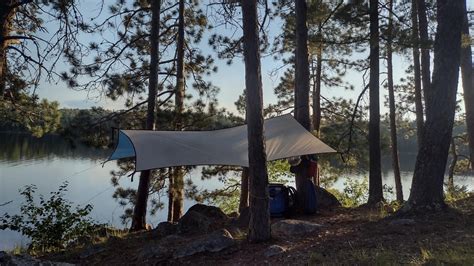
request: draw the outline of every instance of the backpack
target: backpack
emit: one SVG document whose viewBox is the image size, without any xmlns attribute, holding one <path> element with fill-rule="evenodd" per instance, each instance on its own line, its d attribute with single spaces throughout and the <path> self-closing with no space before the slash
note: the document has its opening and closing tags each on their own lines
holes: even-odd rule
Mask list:
<svg viewBox="0 0 474 266">
<path fill-rule="evenodd" d="M 296 205 L 296 190 L 292 187 L 281 184 L 275 183 L 270 183 L 268 187 L 269 190 L 270 200 L 269 204 L 271 217 L 290 217 L 294 210 L 294 206 Z"/>
</svg>

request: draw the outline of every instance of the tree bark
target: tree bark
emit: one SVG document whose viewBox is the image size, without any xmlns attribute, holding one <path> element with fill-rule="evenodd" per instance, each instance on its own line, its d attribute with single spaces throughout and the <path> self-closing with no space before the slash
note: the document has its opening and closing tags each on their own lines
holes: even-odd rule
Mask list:
<svg viewBox="0 0 474 266">
<path fill-rule="evenodd" d="M 393 0 L 389 0 L 389 19 L 387 33 L 387 79 L 389 99 L 389 109 L 390 131 L 391 144 L 392 164 L 394 173 L 396 196 L 398 202 L 403 202 L 403 193 L 401 179 L 399 160 L 398 144 L 397 137 L 396 114 L 395 98 L 394 91 L 393 75 L 392 52 L 393 28 L 392 14 L 393 6 Z"/>
<path fill-rule="evenodd" d="M 247 167 L 243 167 L 242 171 L 241 180 L 241 188 L 239 206 L 239 211 L 241 214 L 243 210 L 249 206 L 249 182 L 248 169 Z"/>
<path fill-rule="evenodd" d="M 174 220 L 174 216 L 173 218 L 174 212 L 174 190 L 175 186 L 174 183 L 174 179 L 173 168 L 169 168 L 169 173 L 168 182 L 169 180 L 168 187 L 168 210 L 167 221 L 169 222 L 173 222 Z"/>
<path fill-rule="evenodd" d="M 468 135 L 469 144 L 470 164 L 472 169 L 474 169 L 474 84 L 472 72 L 472 52 L 470 44 L 463 44 L 461 51 L 461 67 L 462 83 L 464 95 L 464 100 L 466 116 L 467 135 Z M 470 37 L 468 20 L 466 3 L 467 2 L 463 1 L 463 20 L 462 33 L 464 38 L 467 39 Z"/>
<path fill-rule="evenodd" d="M 308 51 L 307 45 L 308 41 L 307 14 L 307 7 L 306 0 L 295 0 L 296 25 L 295 34 L 296 38 L 295 61 L 295 119 L 306 129 L 311 131 L 311 124 L 309 110 L 309 93 L 310 85 Z M 298 167 L 295 176 L 297 195 L 299 207 L 303 208 L 306 206 L 305 187 L 306 182 L 304 182 L 309 176 L 308 171 L 308 167 Z M 302 158 L 303 161 L 308 159 Z"/>
<path fill-rule="evenodd" d="M 456 149 L 456 148 L 455 137 L 451 138 L 451 143 L 450 147 L 452 159 L 451 163 L 449 167 L 448 176 L 448 190 L 453 191 L 454 187 L 454 175 L 455 169 L 458 159 L 458 155 Z"/>
<path fill-rule="evenodd" d="M 185 6 L 184 0 L 179 0 L 178 17 L 177 47 L 177 70 L 175 100 L 175 110 L 176 114 L 175 119 L 175 130 L 181 131 L 183 120 L 182 118 L 184 110 L 185 86 L 184 54 L 185 50 L 184 43 L 184 26 Z M 183 214 L 184 202 L 184 174 L 183 167 L 178 166 L 173 170 L 174 184 L 174 188 L 173 221 L 177 221 Z"/>
<path fill-rule="evenodd" d="M 312 124 L 313 130 L 318 138 L 320 137 L 321 121 L 321 93 L 322 71 L 322 63 L 323 43 L 321 30 L 321 25 L 319 25 L 318 30 L 318 36 L 319 46 L 317 50 L 316 57 L 316 66 L 314 76 L 313 92 L 312 96 L 313 108 L 313 122 Z M 318 160 L 316 156 L 316 172 L 313 179 L 313 183 L 317 186 L 320 186 L 320 175 Z"/>
<path fill-rule="evenodd" d="M 250 182 L 249 190 L 250 198 L 250 215 L 248 239 L 251 242 L 258 242 L 265 241 L 271 238 L 268 185 L 268 177 L 266 163 L 265 141 L 263 131 L 263 98 L 261 74 L 259 42 L 258 29 L 257 4 L 257 0 L 247 0 L 242 2 L 244 59 L 245 65 L 246 103 L 246 116 L 248 133 L 249 170 Z"/>
<path fill-rule="evenodd" d="M 462 15 L 462 4 L 460 0 L 437 0 L 437 30 L 434 47 L 434 64 L 431 96 L 427 104 L 429 105 L 423 138 L 417 157 L 409 200 L 404 210 L 426 210 L 441 209 L 445 207 L 443 192 L 443 183 L 455 114 L 457 85 L 459 73 L 461 42 Z"/>
<path fill-rule="evenodd" d="M 378 0 L 370 0 L 370 62 L 369 99 L 370 103 L 369 110 L 370 115 L 369 122 L 369 171 L 369 193 L 368 204 L 372 205 L 383 201 L 382 179 L 381 172 L 380 130 L 379 81 L 379 34 L 378 11 Z"/>
<path fill-rule="evenodd" d="M 423 94 L 425 103 L 429 101 L 428 99 L 431 89 L 430 90 L 431 85 L 430 74 L 430 44 L 428 34 L 428 25 L 426 11 L 426 4 L 424 0 L 418 0 L 417 7 L 419 23 L 419 31 L 421 54 L 421 74 Z M 425 104 L 425 109 L 429 108 Z M 427 114 L 430 111 L 426 110 Z"/>
<path fill-rule="evenodd" d="M 6 42 L 6 37 L 10 34 L 11 26 L 10 24 L 13 13 L 11 8 L 9 4 L 10 1 L 1 1 L 0 6 L 0 100 L 3 99 L 6 88 L 7 61 L 6 52 L 7 43 Z"/>
<path fill-rule="evenodd" d="M 424 124 L 423 105 L 422 99 L 421 84 L 420 56 L 419 45 L 419 39 L 417 11 L 417 0 L 412 0 L 411 18 L 412 20 L 412 30 L 413 52 L 414 76 L 414 83 L 415 105 L 416 118 L 417 130 L 417 137 L 418 147 L 420 147 L 422 140 Z"/>
<path fill-rule="evenodd" d="M 160 9 L 160 0 L 153 0 L 151 3 L 151 10 L 152 14 L 150 43 L 151 47 L 150 56 L 150 66 L 148 96 L 148 102 L 146 124 L 146 130 L 155 130 L 155 109 L 158 83 L 159 43 L 159 31 Z M 136 202 L 134 209 L 131 228 L 132 231 L 143 230 L 145 229 L 148 197 L 151 172 L 150 170 L 141 171 Z"/>
</svg>

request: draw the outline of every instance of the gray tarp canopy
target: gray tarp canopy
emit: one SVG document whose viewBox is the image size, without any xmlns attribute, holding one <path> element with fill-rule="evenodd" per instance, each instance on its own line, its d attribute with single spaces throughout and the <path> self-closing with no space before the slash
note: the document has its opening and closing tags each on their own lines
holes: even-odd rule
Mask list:
<svg viewBox="0 0 474 266">
<path fill-rule="evenodd" d="M 247 125 L 212 131 L 161 131 L 139 130 L 120 130 L 118 144 L 109 160 L 133 157 L 136 159 L 136 171 L 140 171 L 175 166 L 202 165 L 223 165 L 248 166 L 248 154 Z M 311 134 L 290 115 L 285 115 L 264 120 L 264 133 L 266 141 L 266 148 L 267 160 L 270 161 L 297 156 L 312 154 L 334 153 L 336 151 Z"/>
</svg>

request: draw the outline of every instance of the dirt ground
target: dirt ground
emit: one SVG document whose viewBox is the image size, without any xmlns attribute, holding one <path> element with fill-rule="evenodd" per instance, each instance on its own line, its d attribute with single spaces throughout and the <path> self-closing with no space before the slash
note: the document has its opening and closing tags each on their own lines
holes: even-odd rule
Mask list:
<svg viewBox="0 0 474 266">
<path fill-rule="evenodd" d="M 146 233 L 131 234 L 123 238 L 111 239 L 104 244 L 105 251 L 82 259 L 73 252 L 66 254 L 57 254 L 48 258 L 87 265 L 94 264 L 114 264 L 199 265 L 339 265 L 349 265 L 436 264 L 474 265 L 474 196 L 453 203 L 447 212 L 437 213 L 410 218 L 414 220 L 409 223 L 394 224 L 396 219 L 385 209 L 349 208 L 340 208 L 330 211 L 326 211 L 313 216 L 295 217 L 301 219 L 324 225 L 320 231 L 297 238 L 275 239 L 265 243 L 251 244 L 246 241 L 244 234 L 238 245 L 216 253 L 204 253 L 179 259 L 161 259 L 142 261 L 137 255 L 143 246 L 150 245 L 156 240 Z M 288 249 L 284 252 L 267 258 L 264 254 L 270 245 L 278 245 Z"/>
</svg>

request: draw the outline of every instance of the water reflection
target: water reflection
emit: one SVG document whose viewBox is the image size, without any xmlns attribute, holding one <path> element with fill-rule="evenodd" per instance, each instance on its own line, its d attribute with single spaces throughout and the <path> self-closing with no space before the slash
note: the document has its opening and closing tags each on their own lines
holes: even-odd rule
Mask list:
<svg viewBox="0 0 474 266">
<path fill-rule="evenodd" d="M 110 152 L 109 150 L 91 148 L 81 144 L 74 143 L 70 143 L 60 136 L 56 135 L 47 135 L 40 138 L 35 138 L 28 134 L 14 133 L 8 133 L 0 132 L 0 162 L 2 165 L 11 164 L 15 165 L 20 163 L 22 164 L 28 161 L 32 161 L 36 162 L 44 160 L 53 160 L 58 158 L 71 159 L 80 159 L 97 160 L 107 158 Z"/>
</svg>

